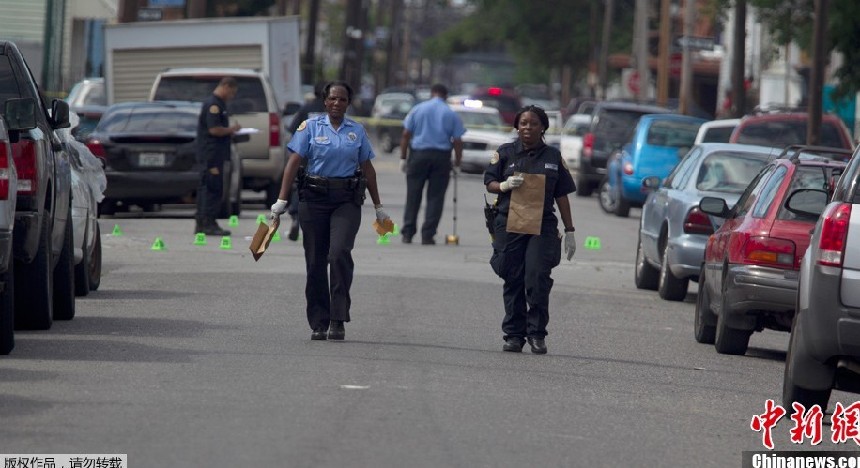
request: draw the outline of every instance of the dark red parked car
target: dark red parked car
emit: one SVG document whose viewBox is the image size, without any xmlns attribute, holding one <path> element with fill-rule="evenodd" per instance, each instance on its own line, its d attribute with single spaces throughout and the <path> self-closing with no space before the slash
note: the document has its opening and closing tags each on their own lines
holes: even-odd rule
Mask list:
<svg viewBox="0 0 860 468">
<path fill-rule="evenodd" d="M 791 146 L 761 170 L 731 209 L 722 198 L 706 197 L 700 201 L 700 211 L 726 220 L 709 238 L 700 275 L 695 321 L 695 339 L 702 343 L 713 343 L 719 354 L 745 354 L 752 333 L 767 328 L 789 332 L 794 312 L 800 262 L 810 243 L 810 233 L 831 195 L 833 185 L 846 164 L 850 151 L 825 148 Z"/>
<path fill-rule="evenodd" d="M 730 143 L 750 144 L 782 148 L 792 145 L 806 144 L 808 115 L 800 112 L 779 113 L 750 115 L 742 118 L 730 137 Z M 821 123 L 820 146 L 840 148 L 852 150 L 853 145 L 849 131 L 838 117 L 832 114 L 823 114 Z"/>
</svg>

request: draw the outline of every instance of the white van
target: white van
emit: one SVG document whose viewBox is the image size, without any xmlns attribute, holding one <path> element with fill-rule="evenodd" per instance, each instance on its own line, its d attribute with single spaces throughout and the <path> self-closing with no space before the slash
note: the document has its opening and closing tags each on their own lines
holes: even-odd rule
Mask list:
<svg viewBox="0 0 860 468">
<path fill-rule="evenodd" d="M 149 101 L 177 100 L 202 102 L 212 93 L 222 77 L 227 76 L 235 77 L 239 85 L 236 97 L 226 103 L 231 123 L 237 122 L 244 128 L 255 128 L 260 132 L 250 135 L 250 141 L 239 144 L 238 149 L 242 162 L 243 188 L 265 192 L 267 206 L 277 201 L 286 160 L 284 150 L 285 132 L 275 94 L 269 80 L 262 71 L 232 68 L 173 68 L 158 74 L 149 95 Z"/>
</svg>

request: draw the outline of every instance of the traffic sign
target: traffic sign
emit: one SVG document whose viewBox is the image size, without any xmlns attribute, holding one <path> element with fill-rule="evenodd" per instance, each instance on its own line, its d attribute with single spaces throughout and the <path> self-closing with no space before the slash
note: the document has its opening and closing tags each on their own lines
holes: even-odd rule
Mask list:
<svg viewBox="0 0 860 468">
<path fill-rule="evenodd" d="M 680 36 L 675 39 L 675 45 L 682 48 L 688 45 L 690 49 L 697 50 L 714 50 L 715 41 L 713 37 Z"/>
<path fill-rule="evenodd" d="M 138 10 L 137 17 L 138 21 L 162 21 L 162 10 L 158 8 L 140 8 Z"/>
</svg>

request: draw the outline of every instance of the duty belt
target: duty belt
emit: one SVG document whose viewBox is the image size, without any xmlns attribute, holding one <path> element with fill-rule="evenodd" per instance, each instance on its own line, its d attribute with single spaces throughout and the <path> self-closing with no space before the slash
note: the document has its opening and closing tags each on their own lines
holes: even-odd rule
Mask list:
<svg viewBox="0 0 860 468">
<path fill-rule="evenodd" d="M 329 178 L 309 175 L 305 177 L 305 182 L 309 187 L 314 187 L 332 189 L 352 189 L 358 186 L 359 181 L 357 177 L 341 178 Z"/>
</svg>

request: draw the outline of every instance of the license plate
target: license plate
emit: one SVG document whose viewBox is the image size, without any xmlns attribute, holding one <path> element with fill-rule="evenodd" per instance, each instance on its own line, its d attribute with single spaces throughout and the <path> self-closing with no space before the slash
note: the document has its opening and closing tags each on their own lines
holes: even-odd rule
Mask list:
<svg viewBox="0 0 860 468">
<path fill-rule="evenodd" d="M 162 167 L 166 165 L 166 157 L 164 153 L 139 153 L 139 167 Z"/>
</svg>

